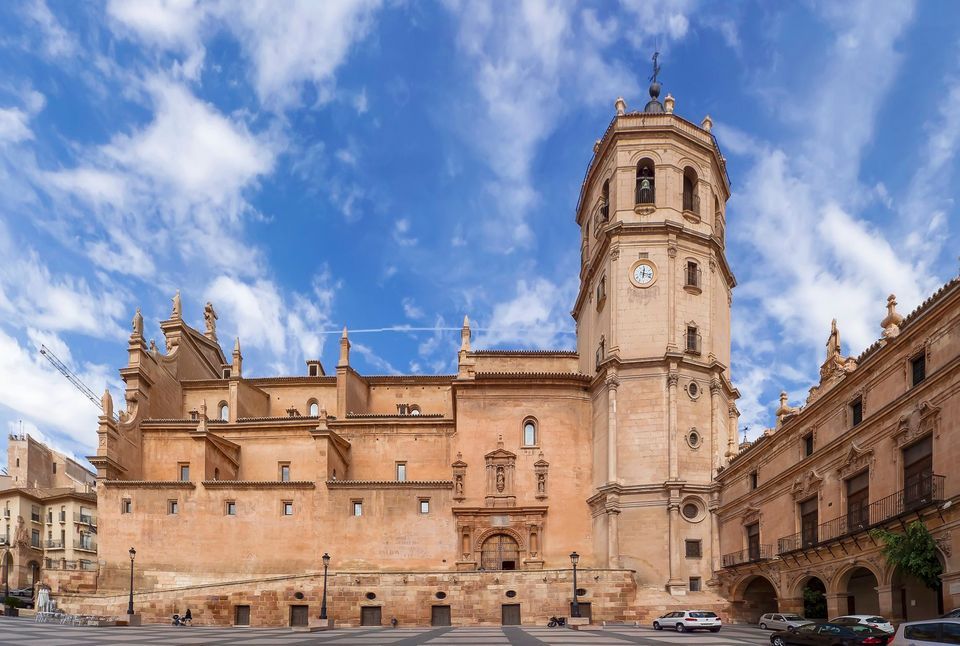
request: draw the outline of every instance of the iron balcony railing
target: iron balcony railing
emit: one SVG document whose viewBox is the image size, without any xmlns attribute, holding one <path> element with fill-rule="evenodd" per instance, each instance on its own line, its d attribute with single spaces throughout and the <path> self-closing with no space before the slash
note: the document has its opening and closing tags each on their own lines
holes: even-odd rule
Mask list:
<svg viewBox="0 0 960 646">
<path fill-rule="evenodd" d="M 48 549 L 63 549 L 64 547 L 63 540 L 57 539 L 49 539 L 44 542 L 44 546 Z"/>
<path fill-rule="evenodd" d="M 97 522 L 95 516 L 88 514 L 83 514 L 76 512 L 74 514 L 74 522 L 92 526 L 96 526 Z"/>
<path fill-rule="evenodd" d="M 701 271 L 699 267 L 688 265 L 684 272 L 685 276 L 685 281 L 684 286 L 687 287 L 701 288 Z"/>
<path fill-rule="evenodd" d="M 761 544 L 737 552 L 726 554 L 722 556 L 722 567 L 729 567 L 771 559 L 774 555 L 773 546 L 770 544 Z"/>
<path fill-rule="evenodd" d="M 825 522 L 813 528 L 778 539 L 778 554 L 783 554 L 798 550 L 810 548 L 875 527 L 901 515 L 944 501 L 944 485 L 945 477 L 941 475 L 931 475 L 916 480 L 897 492 L 876 501 L 865 507 L 858 507 L 845 515 Z"/>
<path fill-rule="evenodd" d="M 97 551 L 96 542 L 92 540 L 86 539 L 82 539 L 80 540 L 74 540 L 74 549 L 80 550 L 91 551 Z"/>
<path fill-rule="evenodd" d="M 655 202 L 655 187 L 652 180 L 654 178 L 638 178 L 636 183 L 635 198 L 635 203 L 638 205 L 644 204 L 653 205 Z M 644 179 L 649 179 L 650 181 L 645 182 Z"/>
<path fill-rule="evenodd" d="M 699 195 L 692 193 L 685 193 L 683 195 L 683 210 L 691 212 L 700 215 L 700 200 Z"/>
</svg>

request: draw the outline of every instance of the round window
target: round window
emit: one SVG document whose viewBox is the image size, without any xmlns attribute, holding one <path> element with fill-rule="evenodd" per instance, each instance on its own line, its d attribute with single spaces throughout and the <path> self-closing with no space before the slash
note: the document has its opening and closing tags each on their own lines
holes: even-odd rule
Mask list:
<svg viewBox="0 0 960 646">
<path fill-rule="evenodd" d="M 372 600 L 376 599 L 376 594 L 373 592 L 368 592 L 367 594 L 366 592 L 366 597 L 368 600 Z"/>
<path fill-rule="evenodd" d="M 578 596 L 582 597 L 587 595 L 587 590 L 583 588 L 577 588 L 576 592 Z"/>
<path fill-rule="evenodd" d="M 303 593 L 298 591 L 298 592 L 295 593 L 294 596 L 296 599 L 300 600 L 304 598 L 304 594 Z"/>
<path fill-rule="evenodd" d="M 505 593 L 508 598 L 512 598 L 516 597 L 517 592 L 513 590 L 509 590 Z"/>
<path fill-rule="evenodd" d="M 699 514 L 699 509 L 697 505 L 693 503 L 687 503 L 683 505 L 682 510 L 683 515 L 688 519 L 692 520 L 697 518 Z"/>
<path fill-rule="evenodd" d="M 695 399 L 699 396 L 700 392 L 699 385 L 695 381 L 691 381 L 688 385 L 687 389 L 688 393 L 691 398 Z"/>
<path fill-rule="evenodd" d="M 702 435 L 694 428 L 689 431 L 686 437 L 686 440 L 689 446 L 694 449 L 699 448 L 702 443 Z"/>
<path fill-rule="evenodd" d="M 441 600 L 446 598 L 446 593 L 442 591 L 438 591 L 435 595 L 437 599 L 441 599 Z"/>
</svg>

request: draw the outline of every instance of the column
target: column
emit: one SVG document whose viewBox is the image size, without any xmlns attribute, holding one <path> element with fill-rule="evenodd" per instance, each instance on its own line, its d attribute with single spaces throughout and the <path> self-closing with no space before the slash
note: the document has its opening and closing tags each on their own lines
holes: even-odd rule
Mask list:
<svg viewBox="0 0 960 646">
<path fill-rule="evenodd" d="M 719 504 L 719 494 L 713 493 L 711 497 L 708 509 L 710 515 L 711 527 L 711 539 L 710 543 L 712 570 L 713 575 L 710 580 L 716 582 L 716 573 L 720 571 L 721 567 L 720 538 L 719 521 L 717 511 Z"/>
<path fill-rule="evenodd" d="M 827 593 L 826 598 L 828 610 L 828 617 L 835 617 L 847 614 L 848 604 L 848 595 L 846 591 L 841 593 Z"/>
<path fill-rule="evenodd" d="M 677 480 L 679 471 L 678 460 L 677 417 L 677 388 L 679 376 L 675 369 L 675 365 L 671 365 L 671 368 L 667 378 L 668 388 L 668 444 L 669 466 L 669 480 Z"/>
<path fill-rule="evenodd" d="M 898 595 L 895 593 L 900 591 L 894 589 L 893 585 L 881 585 L 877 587 L 879 607 L 881 615 L 896 623 L 900 623 L 907 620 L 905 617 L 901 617 L 902 609 L 896 601 Z"/>
<path fill-rule="evenodd" d="M 672 234 L 669 239 L 668 246 L 667 290 L 668 296 L 668 322 L 667 347 L 674 349 L 678 347 L 675 342 L 677 329 L 676 324 L 676 293 L 677 289 L 676 280 L 676 257 L 677 253 L 676 236 Z"/>
<path fill-rule="evenodd" d="M 616 374 L 612 374 L 607 377 L 606 382 L 608 393 L 608 432 L 607 455 L 607 482 L 612 483 L 617 482 L 618 476 L 617 462 L 618 458 L 617 413 L 617 389 L 620 383 Z"/>
<path fill-rule="evenodd" d="M 711 382 L 710 386 L 711 400 L 711 415 L 710 419 L 711 429 L 710 437 L 714 471 L 723 465 L 723 450 L 721 440 L 721 429 L 725 428 L 720 416 L 720 395 L 721 385 L 719 379 L 715 378 Z"/>
<path fill-rule="evenodd" d="M 620 568 L 619 541 L 619 521 L 620 509 L 607 509 L 608 529 L 608 568 Z"/>
<path fill-rule="evenodd" d="M 668 551 L 669 557 L 669 578 L 667 584 L 667 591 L 673 595 L 682 595 L 686 593 L 686 584 L 679 576 L 681 557 L 678 547 L 679 541 L 678 537 L 680 525 L 679 510 L 679 490 L 670 490 L 670 498 L 668 504 L 668 535 L 669 547 Z"/>
<path fill-rule="evenodd" d="M 734 404 L 730 403 L 728 406 L 728 439 L 727 460 L 731 459 L 737 455 L 737 437 L 738 431 L 737 427 L 739 412 Z"/>
</svg>

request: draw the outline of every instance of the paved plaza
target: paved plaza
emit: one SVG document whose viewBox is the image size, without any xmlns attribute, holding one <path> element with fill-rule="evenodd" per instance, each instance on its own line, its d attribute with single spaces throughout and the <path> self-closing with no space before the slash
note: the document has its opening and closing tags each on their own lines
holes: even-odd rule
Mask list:
<svg viewBox="0 0 960 646">
<path fill-rule="evenodd" d="M 93 628 L 38 624 L 26 619 L 0 619 L 0 644 L 28 644 L 32 646 L 79 646 L 84 645 L 111 646 L 134 645 L 206 645 L 281 646 L 330 644 L 340 646 L 411 646 L 425 644 L 436 646 L 475 646 L 483 644 L 522 646 L 551 645 L 563 646 L 640 644 L 661 646 L 677 644 L 704 646 L 769 644 L 769 633 L 752 626 L 725 627 L 721 633 L 689 633 L 685 634 L 626 626 L 586 631 L 539 627 L 400 628 L 354 628 L 312 633 L 296 633 L 286 629 L 262 629 L 158 626 Z"/>
</svg>

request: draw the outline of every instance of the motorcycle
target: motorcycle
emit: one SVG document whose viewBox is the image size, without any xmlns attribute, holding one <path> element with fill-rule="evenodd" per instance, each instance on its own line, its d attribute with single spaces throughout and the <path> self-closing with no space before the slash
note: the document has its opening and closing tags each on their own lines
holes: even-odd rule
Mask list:
<svg viewBox="0 0 960 646">
<path fill-rule="evenodd" d="M 548 622 L 547 626 L 551 628 L 556 627 L 564 627 L 566 624 L 566 617 L 560 617 L 552 616 Z"/>
</svg>

